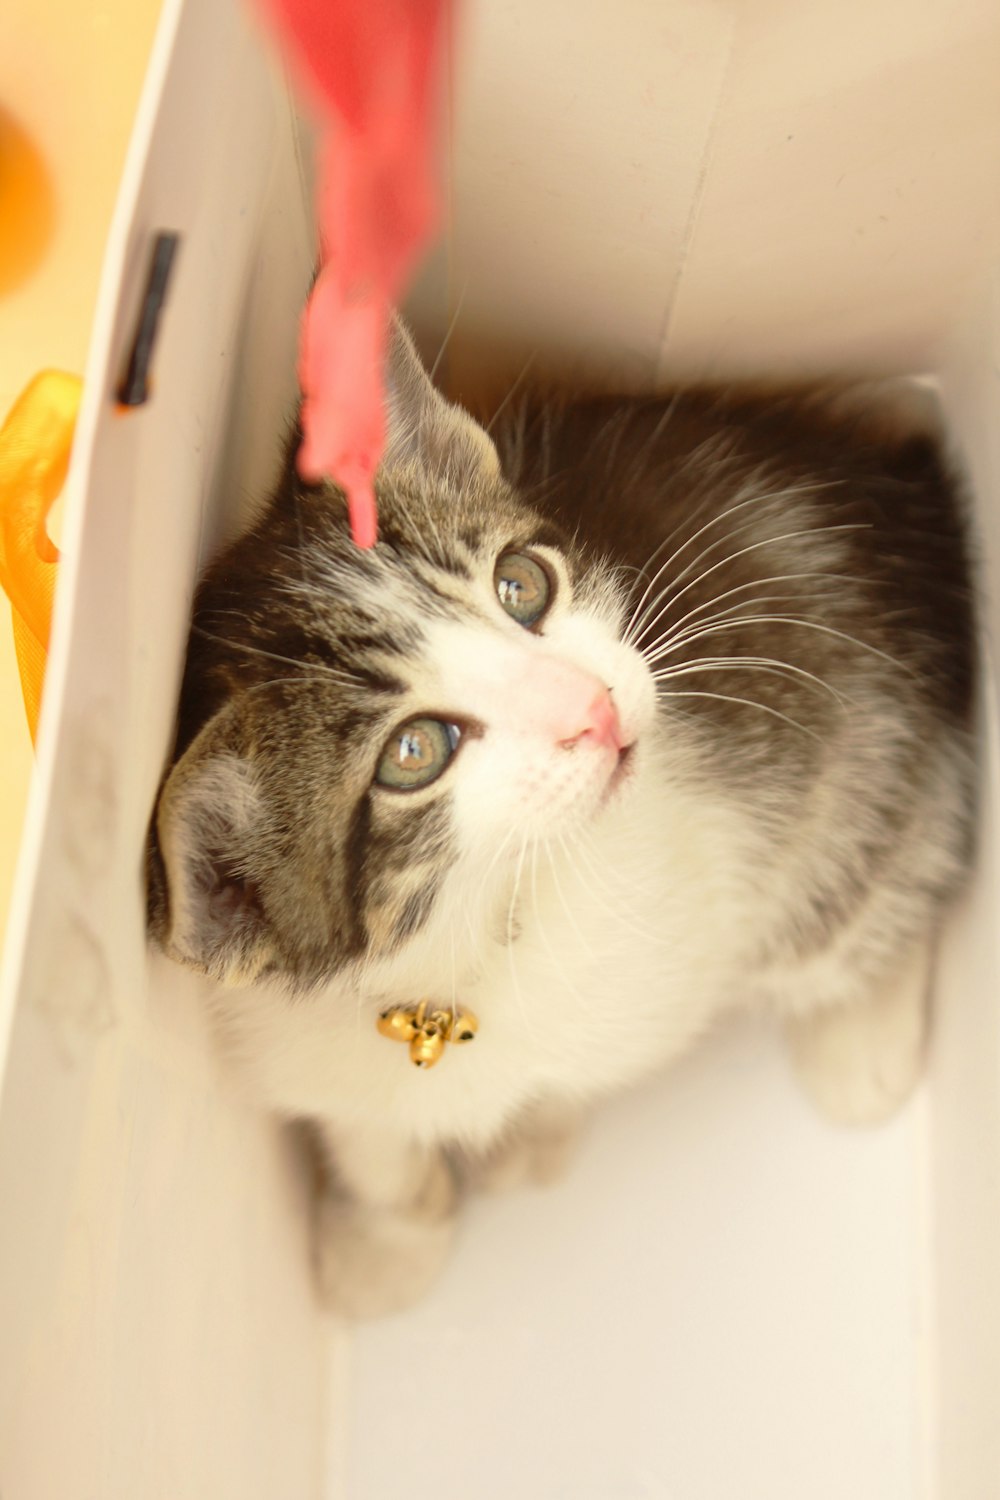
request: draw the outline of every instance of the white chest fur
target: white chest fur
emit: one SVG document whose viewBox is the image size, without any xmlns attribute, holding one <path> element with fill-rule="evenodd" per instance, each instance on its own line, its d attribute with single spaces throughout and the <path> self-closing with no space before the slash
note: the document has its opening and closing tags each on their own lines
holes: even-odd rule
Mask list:
<svg viewBox="0 0 1000 1500">
<path fill-rule="evenodd" d="M 484 1145 L 522 1107 L 543 1097 L 582 1101 L 618 1088 L 681 1050 L 730 999 L 738 965 L 729 934 L 747 931 L 744 896 L 733 872 L 746 869 L 749 830 L 741 818 L 697 797 L 671 791 L 648 765 L 629 794 L 574 845 L 525 844 L 486 911 L 471 898 L 463 871 L 454 871 L 426 930 L 395 959 L 347 975 L 316 995 L 293 999 L 266 986 L 227 994 L 222 1015 L 232 1047 L 258 1094 L 278 1110 L 358 1124 L 373 1121 L 414 1138 Z M 377 1033 L 377 1016 L 389 1004 L 411 1004 L 425 996 L 445 1006 L 470 1007 L 480 1020 L 476 1041 L 449 1054 L 430 1072 L 411 1067 L 405 1050 Z"/>
</svg>

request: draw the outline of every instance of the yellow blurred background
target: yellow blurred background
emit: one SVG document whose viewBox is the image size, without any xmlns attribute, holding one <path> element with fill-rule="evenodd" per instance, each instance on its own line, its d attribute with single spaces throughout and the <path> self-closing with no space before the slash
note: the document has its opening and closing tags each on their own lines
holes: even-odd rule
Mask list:
<svg viewBox="0 0 1000 1500">
<path fill-rule="evenodd" d="M 35 372 L 52 367 L 83 374 L 105 242 L 161 0 L 4 0 L 0 57 L 0 423 Z M 33 758 L 13 646 L 9 606 L 0 594 L 0 935 L 5 927 Z"/>
</svg>

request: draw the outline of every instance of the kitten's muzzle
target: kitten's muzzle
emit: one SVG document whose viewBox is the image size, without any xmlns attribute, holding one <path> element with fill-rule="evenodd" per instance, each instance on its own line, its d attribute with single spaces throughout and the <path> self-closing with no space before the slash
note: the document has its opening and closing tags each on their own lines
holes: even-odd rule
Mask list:
<svg viewBox="0 0 1000 1500">
<path fill-rule="evenodd" d="M 578 722 L 578 726 L 572 734 L 557 738 L 557 744 L 561 749 L 572 750 L 585 743 L 597 748 L 605 748 L 621 753 L 625 747 L 621 723 L 609 690 L 602 686 L 574 717 Z"/>
<path fill-rule="evenodd" d="M 608 767 L 607 780 L 599 802 L 605 806 L 629 776 L 635 743 L 634 739 L 628 742 L 609 689 L 602 687 L 587 706 L 582 726 L 576 734 L 557 741 L 559 748 L 572 751 L 582 748 L 603 754 Z"/>
</svg>

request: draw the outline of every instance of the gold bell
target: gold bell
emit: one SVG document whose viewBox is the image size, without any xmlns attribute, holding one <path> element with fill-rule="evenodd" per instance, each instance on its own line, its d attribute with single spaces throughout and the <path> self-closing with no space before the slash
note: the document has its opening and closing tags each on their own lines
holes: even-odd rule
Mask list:
<svg viewBox="0 0 1000 1500">
<path fill-rule="evenodd" d="M 434 1066 L 440 1059 L 447 1043 L 464 1044 L 474 1039 L 478 1031 L 478 1021 L 472 1012 L 455 1012 L 443 1009 L 429 1010 L 429 1001 L 423 1000 L 415 1006 L 393 1007 L 381 1013 L 376 1022 L 378 1032 L 389 1039 L 407 1043 L 411 1062 L 416 1066 L 426 1069 Z"/>
<path fill-rule="evenodd" d="M 377 1020 L 377 1028 L 380 1034 L 390 1039 L 410 1043 L 415 1036 L 417 1030 L 416 1013 L 413 1008 L 395 1008 L 381 1013 Z"/>
<path fill-rule="evenodd" d="M 465 1044 L 475 1039 L 478 1029 L 478 1020 L 472 1012 L 457 1012 L 452 1019 L 449 1036 L 449 1040 L 456 1044 Z"/>
<path fill-rule="evenodd" d="M 417 1030 L 409 1046 L 409 1056 L 415 1066 L 426 1068 L 433 1067 L 440 1059 L 444 1051 L 447 1035 L 434 1017 L 427 1019 Z"/>
</svg>

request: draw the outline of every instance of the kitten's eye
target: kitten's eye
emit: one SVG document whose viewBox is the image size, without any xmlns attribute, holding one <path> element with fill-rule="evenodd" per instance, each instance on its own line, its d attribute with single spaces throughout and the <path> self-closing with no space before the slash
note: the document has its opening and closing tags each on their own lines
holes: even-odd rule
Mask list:
<svg viewBox="0 0 1000 1500">
<path fill-rule="evenodd" d="M 428 785 L 440 775 L 452 757 L 459 743 L 461 732 L 457 725 L 430 718 L 420 718 L 409 722 L 393 732 L 382 754 L 375 775 L 376 783 L 397 790 L 415 789 Z"/>
<path fill-rule="evenodd" d="M 525 554 L 510 552 L 501 556 L 495 567 L 494 582 L 501 606 L 513 619 L 526 628 L 537 624 L 551 603 L 552 587 L 548 573 L 535 559 Z"/>
</svg>

